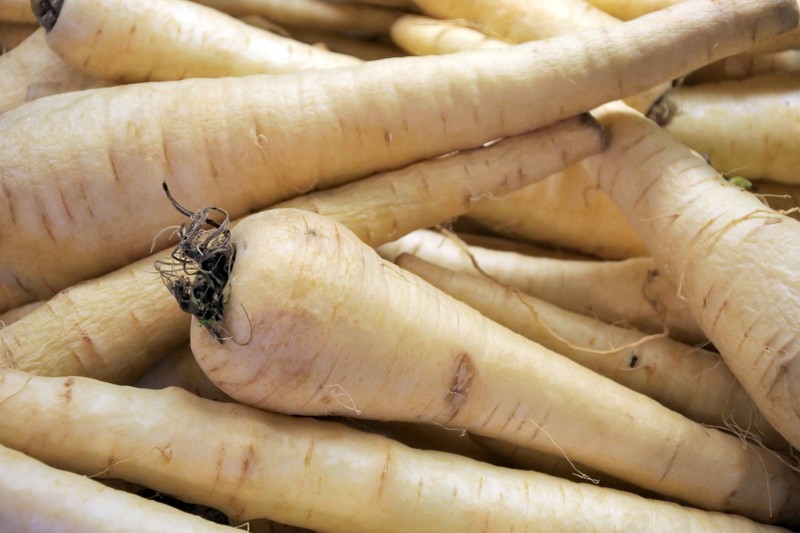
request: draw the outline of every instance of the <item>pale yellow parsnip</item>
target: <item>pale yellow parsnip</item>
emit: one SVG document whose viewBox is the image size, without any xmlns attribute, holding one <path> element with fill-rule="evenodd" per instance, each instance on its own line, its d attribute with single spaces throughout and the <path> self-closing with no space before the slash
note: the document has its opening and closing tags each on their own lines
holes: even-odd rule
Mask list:
<svg viewBox="0 0 800 533">
<path fill-rule="evenodd" d="M 236 529 L 215 523 L 179 510 L 166 504 L 105 486 L 100 482 L 78 474 L 53 468 L 18 451 L 0 445 L 0 498 L 4 502 L 0 509 L 0 523 L 5 531 L 17 533 L 40 533 L 44 531 L 63 533 L 173 533 L 177 531 L 199 533 L 235 533 Z"/>
<path fill-rule="evenodd" d="M 390 34 L 394 43 L 410 53 L 416 55 L 433 55 L 471 50 L 497 48 L 505 47 L 509 45 L 507 41 L 490 36 L 477 30 L 462 22 L 437 19 L 419 15 L 403 15 L 392 26 Z"/>
<path fill-rule="evenodd" d="M 604 149 L 606 139 L 597 124 L 585 116 L 579 116 L 530 133 L 505 139 L 490 146 L 417 163 L 404 168 L 374 175 L 351 184 L 300 196 L 284 205 L 292 205 L 337 218 L 373 246 L 395 239 L 415 229 L 444 223 L 462 214 L 484 195 L 507 192 L 546 177 L 549 173 Z M 65 289 L 47 301 L 47 305 L 0 331 L 0 366 L 9 366 L 42 375 L 84 375 L 118 383 L 132 383 L 146 369 L 181 343 L 188 341 L 188 315 L 181 312 L 153 266 L 156 261 L 166 259 L 170 251 L 157 253 L 99 278 Z M 156 243 L 166 247 L 169 242 L 166 232 Z"/>
<path fill-rule="evenodd" d="M 767 521 L 790 520 L 800 505 L 800 475 L 770 453 L 753 446 L 744 447 L 737 437 L 704 427 L 493 322 L 410 273 L 384 260 L 342 225 L 326 217 L 293 209 L 275 209 L 247 219 L 232 229 L 236 252 L 223 325 L 237 342 L 217 342 L 205 329 L 191 328 L 192 351 L 211 381 L 236 400 L 269 410 L 298 415 L 338 415 L 383 420 L 432 422 L 555 454 L 559 453 L 620 479 L 708 510 L 723 510 Z"/>
<path fill-rule="evenodd" d="M 626 214 L 652 252 L 658 268 L 678 286 L 678 293 L 690 309 L 697 322 L 772 425 L 796 448 L 800 445 L 800 344 L 797 337 L 800 330 L 800 256 L 797 252 L 800 241 L 800 222 L 770 209 L 752 194 L 729 184 L 701 158 L 644 117 L 627 110 L 609 108 L 598 114 L 612 135 L 612 144 L 602 159 L 595 159 L 600 184 Z"/>
<path fill-rule="evenodd" d="M 213 507 L 240 521 L 260 516 L 325 532 L 398 531 L 502 531 L 531 529 L 572 531 L 590 528 L 639 532 L 645 523 L 651 531 L 780 531 L 736 516 L 706 512 L 587 485 L 580 485 L 535 473 L 495 467 L 450 454 L 413 450 L 381 436 L 367 434 L 335 423 L 279 415 L 240 405 L 203 400 L 177 388 L 155 391 L 117 386 L 84 378 L 43 378 L 0 369 L 0 443 L 15 448 L 25 447 L 29 454 L 43 461 L 86 474 L 108 476 L 135 482 L 174 496 Z"/>
<path fill-rule="evenodd" d="M 677 88 L 668 95 L 668 100 L 676 109 L 666 126 L 674 138 L 691 148 L 709 157 L 711 164 L 720 172 L 729 176 L 741 176 L 751 179 L 766 179 L 787 183 L 800 183 L 800 153 L 795 142 L 800 134 L 800 73 L 772 72 L 741 80 L 731 80 Z"/>
<path fill-rule="evenodd" d="M 591 316 L 612 324 L 635 327 L 650 333 L 664 333 L 690 344 L 703 344 L 706 340 L 685 303 L 680 298 L 675 284 L 660 272 L 651 257 L 638 257 L 615 261 L 608 261 L 538 257 L 507 251 L 486 249 L 478 246 L 465 247 L 454 240 L 431 231 L 417 231 L 378 248 L 382 256 L 391 260 L 406 251 L 443 267 L 474 274 L 483 274 L 568 310 Z"/>
<path fill-rule="evenodd" d="M 27 101 L 31 86 L 44 85 L 63 91 L 110 85 L 112 83 L 91 77 L 69 65 L 53 52 L 46 43 L 44 30 L 40 28 L 12 50 L 0 55 L 0 114 Z"/>
<path fill-rule="evenodd" d="M 484 33 L 501 36 L 511 42 L 520 43 L 587 29 L 610 26 L 619 22 L 615 18 L 581 0 L 538 1 L 533 0 L 415 0 L 425 14 L 440 19 L 460 19 L 470 21 L 479 25 Z"/>
<path fill-rule="evenodd" d="M 351 56 L 335 53 L 254 27 L 214 9 L 187 0 L 155 0 L 144 2 L 133 0 L 64 0 L 58 10 L 41 8 L 52 14 L 52 19 L 47 19 L 47 42 L 50 47 L 73 66 L 95 77 L 122 82 L 169 80 L 197 77 L 217 77 L 267 73 L 277 73 L 357 64 L 361 61 Z"/>
</svg>

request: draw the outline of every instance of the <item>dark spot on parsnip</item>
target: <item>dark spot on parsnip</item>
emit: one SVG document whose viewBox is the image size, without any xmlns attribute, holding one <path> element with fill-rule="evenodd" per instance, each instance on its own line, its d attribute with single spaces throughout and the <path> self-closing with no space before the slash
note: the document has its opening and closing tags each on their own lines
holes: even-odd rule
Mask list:
<svg viewBox="0 0 800 533">
<path fill-rule="evenodd" d="M 38 24 L 43 27 L 49 32 L 56 24 L 62 8 L 64 0 L 31 0 L 31 4 L 32 10 L 36 18 Z"/>
<path fill-rule="evenodd" d="M 467 353 L 462 353 L 455 361 L 452 381 L 446 397 L 446 402 L 450 411 L 451 419 L 457 416 L 467 399 L 468 393 L 473 381 L 476 371 L 475 365 Z"/>
</svg>

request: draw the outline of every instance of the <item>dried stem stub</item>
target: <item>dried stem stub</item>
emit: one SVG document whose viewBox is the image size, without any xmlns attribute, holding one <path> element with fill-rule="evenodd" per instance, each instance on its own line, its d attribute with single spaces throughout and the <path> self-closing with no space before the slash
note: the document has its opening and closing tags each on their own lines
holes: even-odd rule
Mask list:
<svg viewBox="0 0 800 533">
<path fill-rule="evenodd" d="M 230 337 L 222 326 L 224 304 L 228 295 L 227 286 L 235 254 L 229 226 L 229 217 L 226 211 L 217 207 L 207 207 L 192 213 L 181 205 L 174 199 L 165 181 L 163 187 L 172 205 L 181 213 L 190 219 L 189 224 L 182 224 L 178 230 L 179 242 L 168 258 L 156 260 L 155 266 L 170 293 L 174 296 L 182 310 L 194 316 L 200 325 L 206 329 L 220 343 Z M 222 221 L 218 222 L 211 217 L 212 213 L 222 217 Z"/>
</svg>

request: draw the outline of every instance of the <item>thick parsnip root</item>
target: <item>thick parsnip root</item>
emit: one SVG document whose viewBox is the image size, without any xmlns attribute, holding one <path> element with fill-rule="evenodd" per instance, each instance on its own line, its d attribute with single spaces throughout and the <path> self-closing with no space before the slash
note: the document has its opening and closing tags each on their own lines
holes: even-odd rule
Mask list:
<svg viewBox="0 0 800 533">
<path fill-rule="evenodd" d="M 5 531 L 19 533 L 59 532 L 64 533 L 166 533 L 185 532 L 208 533 L 235 533 L 236 529 L 214 523 L 161 503 L 108 487 L 99 482 L 74 473 L 53 468 L 20 452 L 0 446 L 0 499 L 3 503 L 0 507 L 0 523 Z"/>
<path fill-rule="evenodd" d="M 11 370 L 0 370 L 0 442 L 51 464 L 90 475 L 101 475 L 132 481 L 187 501 L 208 505 L 240 521 L 262 516 L 324 532 L 471 532 L 612 530 L 638 532 L 644 523 L 651 532 L 698 531 L 779 531 L 737 516 L 701 511 L 590 485 L 568 482 L 540 474 L 495 467 L 451 454 L 414 450 L 381 436 L 364 433 L 335 423 L 279 415 L 244 406 L 201 399 L 177 388 L 154 391 L 117 386 L 84 378 L 38 378 Z"/>
<path fill-rule="evenodd" d="M 206 330 L 192 327 L 192 349 L 201 367 L 219 388 L 241 402 L 284 413 L 312 415 L 334 414 L 383 420 L 427 421 L 472 432 L 570 458 L 621 479 L 705 509 L 723 510 L 770 522 L 800 520 L 800 475 L 784 464 L 777 455 L 753 446 L 743 446 L 738 438 L 697 424 L 644 396 L 599 375 L 496 324 L 413 275 L 382 259 L 345 227 L 328 218 L 294 209 L 275 209 L 241 222 L 233 231 L 236 253 L 224 326 L 235 341 L 217 342 Z"/>
<path fill-rule="evenodd" d="M 667 128 L 677 140 L 708 157 L 711 163 L 720 173 L 754 179 L 767 179 L 787 183 L 800 183 L 800 150 L 794 149 L 794 144 L 800 133 L 800 74 L 776 72 L 736 81 L 728 81 L 676 88 L 666 97 L 675 111 L 668 119 Z"/>
<path fill-rule="evenodd" d="M 417 163 L 399 170 L 378 174 L 351 184 L 300 196 L 283 204 L 318 212 L 338 219 L 372 246 L 380 245 L 420 228 L 444 223 L 462 214 L 484 196 L 505 193 L 545 177 L 551 172 L 605 148 L 604 135 L 595 122 L 579 116 L 530 133 L 505 139 L 490 146 Z M 154 268 L 154 263 L 167 258 L 170 252 L 161 252 L 101 277 L 64 290 L 50 299 L 47 305 L 16 323 L 0 331 L 0 364 L 42 375 L 83 375 L 118 383 L 131 383 L 150 365 L 183 342 L 188 342 L 187 317 L 177 308 Z"/>
<path fill-rule="evenodd" d="M 373 173 L 537 128 L 664 82 L 797 25 L 797 5 L 795 1 L 694 0 L 683 7 L 608 28 L 500 49 L 437 56 L 393 58 L 346 67 L 306 71 L 302 73 L 138 84 L 39 99 L 0 116 L 0 296 L 0 311 L 30 299 L 41 299 L 81 280 L 100 275 L 146 255 L 155 232 L 180 220 L 162 194 L 161 183 L 165 179 L 186 206 L 219 205 L 235 218 L 315 187 L 327 187 Z M 40 258 L 58 256 L 58 270 Z"/>
<path fill-rule="evenodd" d="M 766 420 L 717 354 L 683 344 L 663 336 L 645 334 L 635 330 L 610 325 L 596 319 L 567 311 L 486 277 L 459 273 L 440 267 L 409 254 L 397 257 L 396 263 L 508 328 L 601 374 L 657 400 L 666 406 L 696 421 L 712 427 L 725 427 L 745 438 L 785 452 L 791 451 L 786 442 Z"/>
<path fill-rule="evenodd" d="M 431 231 L 421 230 L 378 248 L 384 258 L 392 260 L 404 252 L 416 255 L 428 261 L 455 271 L 484 275 L 565 309 L 596 318 L 608 323 L 637 328 L 648 333 L 668 333 L 671 337 L 693 345 L 704 344 L 707 339 L 678 294 L 676 284 L 660 272 L 651 257 L 639 257 L 616 261 L 589 261 L 582 259 L 564 259 L 530 256 L 518 253 L 471 246 L 465 247 L 455 239 Z"/>
<path fill-rule="evenodd" d="M 750 193 L 727 183 L 700 157 L 678 142 L 668 133 L 638 114 L 617 108 L 607 108 L 600 116 L 612 136 L 612 146 L 596 163 L 600 185 L 621 208 L 651 250 L 660 271 L 678 286 L 678 293 L 690 308 L 697 322 L 772 425 L 796 448 L 800 446 L 800 297 L 796 288 L 800 286 L 800 222 L 770 209 Z"/>
<path fill-rule="evenodd" d="M 265 73 L 277 73 L 357 64 L 361 60 L 312 46 L 254 27 L 209 7 L 185 0 L 155 0 L 144 2 L 133 0 L 63 0 L 57 8 L 49 1 L 33 0 L 38 17 L 47 30 L 47 44 L 71 65 L 94 77 L 122 82 L 136 82 L 154 80 L 171 80 L 195 77 L 218 77 Z"/>
<path fill-rule="evenodd" d="M 153 259 L 147 258 L 100 278 L 68 288 L 16 322 L 0 330 L 0 367 L 11 367 L 41 375 L 63 376 L 74 375 L 88 376 L 116 383 L 131 384 L 160 358 L 186 342 L 187 315 L 175 306 L 153 267 Z"/>
</svg>

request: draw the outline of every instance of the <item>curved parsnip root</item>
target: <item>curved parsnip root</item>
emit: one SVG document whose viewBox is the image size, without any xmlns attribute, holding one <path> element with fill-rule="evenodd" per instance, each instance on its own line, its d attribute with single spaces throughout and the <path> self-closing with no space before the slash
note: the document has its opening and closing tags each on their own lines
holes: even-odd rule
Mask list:
<svg viewBox="0 0 800 533">
<path fill-rule="evenodd" d="M 403 15 L 392 26 L 390 34 L 393 42 L 406 51 L 415 55 L 435 55 L 458 52 L 468 50 L 490 49 L 507 47 L 509 43 L 504 40 L 489 36 L 482 32 L 455 21 L 446 21 L 418 15 Z"/>
<path fill-rule="evenodd" d="M 386 35 L 392 24 L 400 15 L 392 10 L 368 5 L 360 5 L 349 2 L 331 2 L 324 0 L 197 0 L 197 2 L 235 16 L 259 15 L 281 26 L 303 27 L 311 29 Z"/>
<path fill-rule="evenodd" d="M 667 124 L 667 128 L 676 139 L 691 148 L 709 157 L 711 164 L 721 173 L 755 179 L 764 178 L 787 183 L 800 183 L 800 150 L 794 149 L 794 144 L 800 133 L 800 74 L 775 72 L 737 81 L 728 81 L 676 88 L 667 97 L 677 110 Z M 768 122 L 763 117 L 771 117 Z"/>
<path fill-rule="evenodd" d="M 0 446 L 0 499 L 3 503 L 0 507 L 0 521 L 5 531 L 20 533 L 60 532 L 127 533 L 172 533 L 177 531 L 203 533 L 235 533 L 236 529 L 211 522 L 161 503 L 105 486 L 99 482 L 74 473 L 53 468 L 20 452 Z"/>
<path fill-rule="evenodd" d="M 55 376 L 84 375 L 116 383 L 132 383 L 160 358 L 185 342 L 189 318 L 174 303 L 154 269 L 152 258 L 146 258 L 101 278 L 68 288 L 19 320 L 0 330 L 0 367 L 10 367 L 38 374 Z"/>
<path fill-rule="evenodd" d="M 700 423 L 719 428 L 726 427 L 746 438 L 784 452 L 791 452 L 787 443 L 769 424 L 717 354 L 689 346 L 659 335 L 647 335 L 639 331 L 613 326 L 592 318 L 570 312 L 484 277 L 459 273 L 440 267 L 409 254 L 403 254 L 396 259 L 396 263 L 508 328 L 613 380 L 646 395 Z"/>
<path fill-rule="evenodd" d="M 201 367 L 218 387 L 239 401 L 273 411 L 310 415 L 333 414 L 382 420 L 426 421 L 463 429 L 554 454 L 560 453 L 618 478 L 706 509 L 724 510 L 772 522 L 790 519 L 800 504 L 800 476 L 762 448 L 744 447 L 738 438 L 700 426 L 644 396 L 603 377 L 496 324 L 413 275 L 384 260 L 340 224 L 325 217 L 292 209 L 275 209 L 244 220 L 232 230 L 236 253 L 224 326 L 239 343 L 218 343 L 204 330 L 192 327 L 192 349 Z"/>
<path fill-rule="evenodd" d="M 562 247 L 605 259 L 621 259 L 640 256 L 650 256 L 649 252 L 622 213 L 599 187 L 595 176 L 578 163 L 539 182 L 504 196 L 484 199 L 466 214 L 464 218 L 480 227 L 493 233 L 525 241 L 545 243 L 557 247 Z"/>
<path fill-rule="evenodd" d="M 136 82 L 152 80 L 171 80 L 196 77 L 236 76 L 261 73 L 279 73 L 356 64 L 361 61 L 351 56 L 334 53 L 259 29 L 209 7 L 185 0 L 153 0 L 146 2 L 131 0 L 64 0 L 58 12 L 49 11 L 40 18 L 47 20 L 47 41 L 49 46 L 70 64 L 92 76 L 122 82 Z M 43 0 L 34 0 L 38 4 L 51 5 Z"/>
<path fill-rule="evenodd" d="M 608 323 L 635 327 L 649 333 L 667 333 L 672 337 L 692 345 L 703 344 L 707 339 L 691 315 L 685 303 L 679 298 L 675 284 L 661 273 L 651 258 L 643 257 L 614 261 L 565 260 L 561 259 L 529 256 L 512 252 L 500 251 L 471 246 L 466 248 L 455 240 L 430 231 L 415 232 L 379 248 L 382 257 L 392 260 L 405 251 L 431 262 L 458 272 L 487 275 L 495 280 L 568 310 L 594 317 Z"/>
<path fill-rule="evenodd" d="M 644 117 L 629 111 L 609 107 L 600 116 L 612 134 L 612 147 L 595 161 L 601 186 L 626 214 L 652 252 L 659 269 L 678 286 L 680 295 L 703 330 L 772 425 L 796 448 L 800 446 L 800 296 L 796 288 L 800 285 L 800 222 L 767 208 L 755 196 L 726 182 L 703 160 Z"/>
<path fill-rule="evenodd" d="M 81 72 L 66 63 L 50 49 L 46 42 L 44 29 L 38 29 L 14 49 L 0 56 L 0 113 L 21 105 L 30 99 L 30 87 L 46 85 L 60 92 L 111 85 L 108 81 L 96 79 Z"/>
<path fill-rule="evenodd" d="M 518 43 L 547 38 L 588 29 L 611 26 L 619 22 L 613 17 L 581 0 L 560 0 L 556 2 L 543 2 L 519 0 L 474 0 L 467 2 L 456 0 L 415 0 L 416 4 L 429 16 L 441 19 L 462 19 L 479 24 L 484 32 L 490 35 L 499 35 L 511 42 Z"/>
<path fill-rule="evenodd" d="M 499 468 L 450 454 L 414 450 L 384 437 L 363 433 L 338 424 L 275 414 L 244 406 L 200 399 L 177 388 L 155 391 L 116 386 L 83 378 L 42 378 L 0 369 L 0 441 L 9 447 L 24 448 L 35 458 L 86 474 L 100 474 L 135 482 L 182 499 L 207 505 L 241 521 L 260 516 L 321 531 L 359 532 L 366 531 L 464 532 L 526 530 L 534 526 L 545 531 L 611 530 L 636 532 L 646 523 L 651 531 L 778 531 L 737 516 L 706 512 L 584 484 L 576 484 L 536 473 Z"/>
<path fill-rule="evenodd" d="M 545 177 L 549 173 L 585 156 L 599 152 L 605 145 L 604 135 L 595 122 L 579 116 L 530 133 L 505 139 L 490 146 L 417 163 L 400 170 L 375 175 L 349 185 L 304 195 L 282 205 L 292 205 L 335 217 L 374 247 L 419 228 L 441 224 L 463 213 L 483 196 L 503 193 Z M 131 383 L 146 368 L 182 342 L 188 341 L 187 316 L 179 310 L 154 269 L 154 262 L 168 258 L 169 252 L 160 252 L 102 277 L 77 285 L 54 296 L 45 307 L 0 331 L 0 366 L 11 366 L 42 375 L 86 375 L 117 383 Z"/>
<path fill-rule="evenodd" d="M 351 66 L 281 75 L 263 75 L 136 84 L 40 99 L 0 116 L 0 266 L 0 294 L 23 289 L 31 299 L 47 298 L 61 288 L 109 271 L 148 253 L 153 234 L 181 220 L 163 196 L 161 184 L 165 179 L 184 206 L 223 206 L 233 219 L 314 187 L 328 187 L 373 173 L 541 127 L 658 84 L 796 25 L 797 5 L 795 1 L 696 0 L 683 9 L 603 29 L 499 49 L 435 56 L 394 58 Z M 58 270 L 40 258 L 58 255 Z"/>
</svg>

